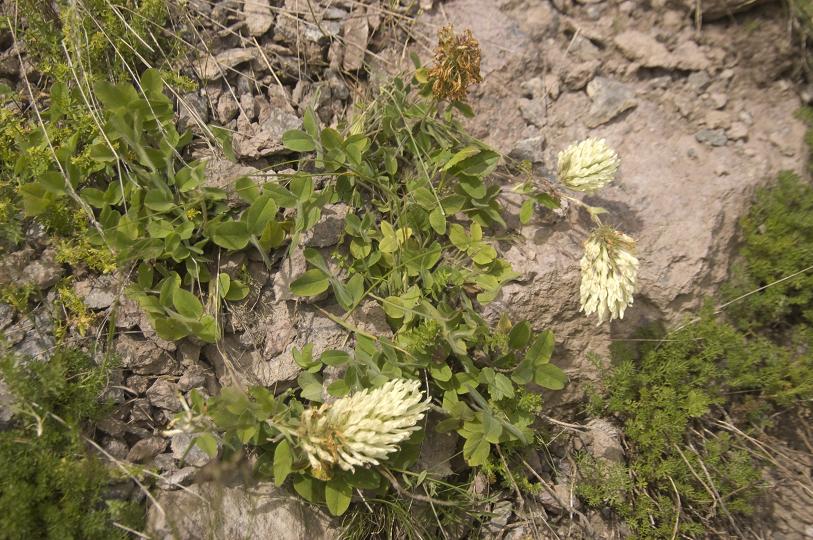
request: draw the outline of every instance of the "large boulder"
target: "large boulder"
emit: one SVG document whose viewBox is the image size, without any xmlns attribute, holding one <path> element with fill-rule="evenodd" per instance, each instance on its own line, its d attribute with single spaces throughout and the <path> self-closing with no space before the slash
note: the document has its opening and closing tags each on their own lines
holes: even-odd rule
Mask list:
<svg viewBox="0 0 813 540">
<path fill-rule="evenodd" d="M 261 483 L 251 487 L 239 486 L 233 487 L 210 483 L 194 485 L 184 490 L 162 492 L 158 498 L 158 505 L 151 506 L 148 517 L 148 533 L 156 540 L 245 540 L 259 539 L 290 540 L 316 539 L 327 540 L 338 538 L 338 529 L 328 518 L 317 509 L 310 506 L 299 497 L 275 487 L 269 483 Z"/>
</svg>

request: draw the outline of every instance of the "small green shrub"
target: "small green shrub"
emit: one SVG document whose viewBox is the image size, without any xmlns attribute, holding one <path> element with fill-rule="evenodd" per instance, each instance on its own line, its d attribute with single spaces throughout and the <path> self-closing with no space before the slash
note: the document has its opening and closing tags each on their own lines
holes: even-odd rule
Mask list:
<svg viewBox="0 0 813 540">
<path fill-rule="evenodd" d="M 797 325 L 813 326 L 813 269 L 783 281 L 778 282 L 813 265 L 813 186 L 793 173 L 783 171 L 775 185 L 760 190 L 750 211 L 741 221 L 743 240 L 740 263 L 735 266 L 731 283 L 723 291 L 724 299 L 733 299 L 762 287 L 768 287 L 747 297 L 747 301 L 735 302 L 725 310 L 740 328 L 756 331 L 769 331 L 781 335 Z"/>
<path fill-rule="evenodd" d="M 701 534 L 707 526 L 726 524 L 729 516 L 715 500 L 722 499 L 729 514 L 747 514 L 760 488 L 760 462 L 745 450 L 737 438 L 714 423 L 727 412 L 739 422 L 765 425 L 776 408 L 813 397 L 813 363 L 808 355 L 795 353 L 764 338 L 746 335 L 730 324 L 717 320 L 708 308 L 698 322 L 666 336 L 656 328 L 645 328 L 638 336 L 653 340 L 636 349 L 625 344 L 613 347 L 615 364 L 606 380 L 607 393 L 603 402 L 603 413 L 618 416 L 629 446 L 627 470 L 631 471 L 632 485 L 618 481 L 621 476 L 618 466 L 594 461 L 582 461 L 583 479 L 578 492 L 590 503 L 613 507 L 640 539 L 669 537 L 677 520 L 680 533 Z M 679 493 L 682 509 L 678 519 L 675 492 Z"/>
<path fill-rule="evenodd" d="M 0 373 L 15 399 L 17 412 L 11 428 L 0 433 L 0 532 L 0 538 L 88 539 L 128 538 L 124 531 L 114 526 L 114 521 L 136 529 L 140 527 L 143 511 L 137 505 L 124 501 L 105 500 L 105 491 L 113 478 L 110 468 L 87 450 L 82 434 L 88 433 L 93 421 L 100 419 L 108 409 L 99 398 L 106 385 L 108 372 L 106 366 L 95 366 L 85 354 L 69 350 L 59 350 L 45 362 L 29 361 L 6 357 L 0 361 Z"/>
</svg>

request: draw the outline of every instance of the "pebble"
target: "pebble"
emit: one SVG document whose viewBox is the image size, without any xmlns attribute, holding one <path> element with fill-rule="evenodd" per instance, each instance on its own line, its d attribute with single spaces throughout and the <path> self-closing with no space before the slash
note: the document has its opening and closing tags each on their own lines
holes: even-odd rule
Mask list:
<svg viewBox="0 0 813 540">
<path fill-rule="evenodd" d="M 713 93 L 710 95 L 710 99 L 715 109 L 723 109 L 728 102 L 728 96 L 723 93 Z"/>
<path fill-rule="evenodd" d="M 730 139 L 735 140 L 746 140 L 748 137 L 748 126 L 742 122 L 738 121 L 734 121 L 731 125 L 727 131 L 727 135 Z"/>
<path fill-rule="evenodd" d="M 699 142 L 708 144 L 712 146 L 724 146 L 728 140 L 723 129 L 702 129 L 695 134 L 695 139 Z"/>
</svg>

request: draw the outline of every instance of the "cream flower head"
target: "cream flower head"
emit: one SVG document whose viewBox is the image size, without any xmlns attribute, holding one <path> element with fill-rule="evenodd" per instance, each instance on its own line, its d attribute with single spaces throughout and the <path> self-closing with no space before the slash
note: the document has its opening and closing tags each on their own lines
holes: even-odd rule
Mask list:
<svg viewBox="0 0 813 540">
<path fill-rule="evenodd" d="M 619 167 L 620 161 L 615 151 L 608 145 L 604 139 L 589 138 L 573 145 L 558 153 L 558 176 L 561 183 L 574 190 L 585 192 L 593 192 L 612 182 Z"/>
<path fill-rule="evenodd" d="M 633 303 L 633 295 L 636 283 L 639 262 L 634 255 L 635 242 L 632 238 L 609 227 L 602 226 L 591 233 L 585 244 L 584 254 L 580 262 L 581 270 L 581 285 L 580 289 L 581 309 L 588 315 L 597 313 L 600 324 L 607 320 L 622 319 L 625 309 Z"/>
<path fill-rule="evenodd" d="M 297 434 L 301 448 L 305 451 L 315 476 L 326 479 L 330 477 L 330 468 L 334 465 L 345 471 L 354 471 L 355 467 L 377 465 L 391 453 L 397 450 L 397 444 L 405 440 L 415 431 L 421 428 L 417 425 L 429 407 L 429 400 L 424 400 L 418 380 L 393 379 L 379 388 L 371 390 L 366 389 L 332 403 L 306 409 L 301 416 L 301 423 Z"/>
</svg>

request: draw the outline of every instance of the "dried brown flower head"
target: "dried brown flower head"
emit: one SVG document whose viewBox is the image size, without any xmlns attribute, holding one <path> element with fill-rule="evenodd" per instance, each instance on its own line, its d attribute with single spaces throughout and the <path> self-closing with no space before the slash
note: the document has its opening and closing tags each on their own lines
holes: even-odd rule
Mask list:
<svg viewBox="0 0 813 540">
<path fill-rule="evenodd" d="M 482 81 L 480 70 L 481 53 L 479 43 L 473 36 L 470 30 L 466 29 L 462 34 L 456 35 L 452 26 L 450 25 L 441 29 L 438 34 L 438 45 L 435 50 L 434 63 L 428 74 L 432 85 L 432 92 L 437 99 L 461 100 L 465 98 L 469 85 Z"/>
</svg>

